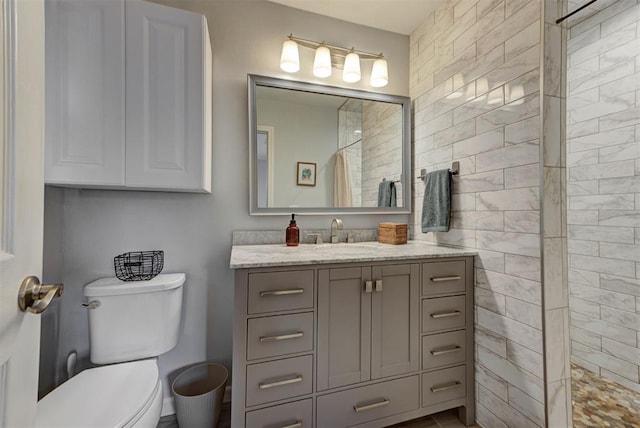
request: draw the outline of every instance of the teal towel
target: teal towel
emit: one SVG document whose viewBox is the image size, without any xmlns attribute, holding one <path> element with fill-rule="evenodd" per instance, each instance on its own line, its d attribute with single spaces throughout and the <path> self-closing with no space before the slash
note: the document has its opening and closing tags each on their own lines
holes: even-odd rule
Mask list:
<svg viewBox="0 0 640 428">
<path fill-rule="evenodd" d="M 423 201 L 422 222 L 422 233 L 435 232 L 447 232 L 449 229 L 451 209 L 451 177 L 449 169 L 445 169 L 431 172 L 427 174 Z"/>
<path fill-rule="evenodd" d="M 384 180 L 379 184 L 378 195 L 378 207 L 397 207 L 396 195 L 396 191 L 394 182 L 390 180 Z"/>
</svg>

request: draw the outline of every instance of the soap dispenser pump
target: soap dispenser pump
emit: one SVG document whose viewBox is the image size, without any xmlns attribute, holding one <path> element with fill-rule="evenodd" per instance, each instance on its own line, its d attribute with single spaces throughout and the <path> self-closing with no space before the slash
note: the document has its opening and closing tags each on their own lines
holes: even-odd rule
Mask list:
<svg viewBox="0 0 640 428">
<path fill-rule="evenodd" d="M 286 246 L 298 246 L 299 240 L 299 229 L 296 223 L 295 218 L 295 214 L 292 214 L 290 223 L 286 230 Z"/>
</svg>

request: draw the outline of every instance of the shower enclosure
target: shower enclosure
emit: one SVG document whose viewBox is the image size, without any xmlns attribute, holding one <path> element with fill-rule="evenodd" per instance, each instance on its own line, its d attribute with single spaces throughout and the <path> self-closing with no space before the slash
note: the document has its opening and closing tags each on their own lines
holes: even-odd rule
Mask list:
<svg viewBox="0 0 640 428">
<path fill-rule="evenodd" d="M 566 49 L 563 53 L 566 66 L 566 102 L 565 111 L 568 274 L 574 426 L 633 426 L 640 423 L 640 4 L 637 0 L 599 0 L 595 2 L 569 0 L 568 10 L 572 11 L 591 3 L 565 21 Z"/>
</svg>

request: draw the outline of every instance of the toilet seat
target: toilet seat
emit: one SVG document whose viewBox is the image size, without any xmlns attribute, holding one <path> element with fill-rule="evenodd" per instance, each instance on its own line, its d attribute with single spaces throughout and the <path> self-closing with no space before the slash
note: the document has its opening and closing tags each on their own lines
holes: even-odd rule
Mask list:
<svg viewBox="0 0 640 428">
<path fill-rule="evenodd" d="M 162 387 L 155 358 L 146 360 L 104 366 L 85 370 L 61 385 L 37 403 L 37 412 L 36 427 L 84 427 L 128 427 L 136 425 L 155 426 L 159 420 L 162 397 Z"/>
</svg>

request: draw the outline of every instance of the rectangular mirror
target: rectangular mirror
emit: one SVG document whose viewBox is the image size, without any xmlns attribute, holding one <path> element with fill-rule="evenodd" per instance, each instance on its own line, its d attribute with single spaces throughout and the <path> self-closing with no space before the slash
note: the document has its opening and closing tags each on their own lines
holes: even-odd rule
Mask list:
<svg viewBox="0 0 640 428">
<path fill-rule="evenodd" d="M 360 213 L 410 213 L 411 187 L 410 101 L 408 97 L 383 94 L 280 79 L 249 74 L 250 188 L 250 213 L 254 215 L 300 213 L 331 214 Z"/>
</svg>

